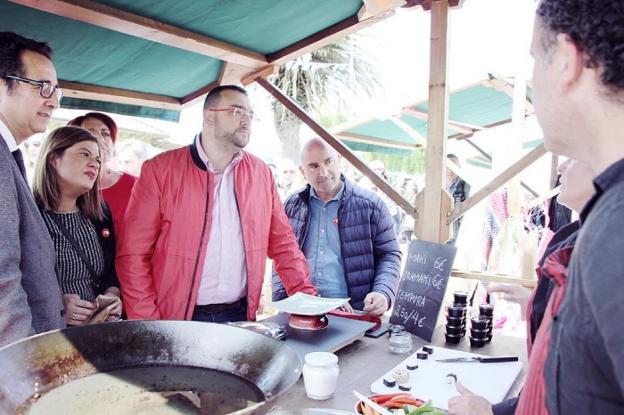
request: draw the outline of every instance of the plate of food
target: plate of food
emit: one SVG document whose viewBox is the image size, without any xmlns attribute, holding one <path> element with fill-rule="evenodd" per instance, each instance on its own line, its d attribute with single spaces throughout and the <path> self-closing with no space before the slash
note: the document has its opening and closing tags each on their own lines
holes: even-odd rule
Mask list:
<svg viewBox="0 0 624 415">
<path fill-rule="evenodd" d="M 389 394 L 381 394 L 369 396 L 367 399 L 375 404 L 371 404 L 362 400 L 358 401 L 355 406 L 355 413 L 363 415 L 383 415 L 380 408 L 378 411 L 375 407 L 379 406 L 392 415 L 410 415 L 414 414 L 425 415 L 445 415 L 444 411 L 434 408 L 430 401 L 426 402 L 408 393 L 393 393 Z"/>
<path fill-rule="evenodd" d="M 349 298 L 326 298 L 309 295 L 304 293 L 298 292 L 292 296 L 280 301 L 272 302 L 270 306 L 282 312 L 293 314 L 308 316 L 316 316 L 323 315 L 342 306 L 349 301 Z"/>
</svg>

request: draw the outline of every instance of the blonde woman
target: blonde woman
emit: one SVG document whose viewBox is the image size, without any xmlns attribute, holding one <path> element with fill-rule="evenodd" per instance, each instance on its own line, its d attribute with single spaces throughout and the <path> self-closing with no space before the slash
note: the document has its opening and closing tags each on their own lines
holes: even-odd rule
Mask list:
<svg viewBox="0 0 624 415">
<path fill-rule="evenodd" d="M 100 150 L 97 139 L 88 131 L 78 127 L 62 127 L 53 131 L 44 142 L 36 166 L 33 190 L 35 198 L 54 243 L 56 255 L 56 272 L 63 296 L 66 323 L 71 326 L 80 325 L 90 320 L 103 302 L 116 304 L 109 309 L 108 320 L 118 319 L 122 312 L 119 285 L 114 267 L 115 249 L 115 236 L 110 212 L 101 199 L 98 179 L 100 171 Z"/>
</svg>

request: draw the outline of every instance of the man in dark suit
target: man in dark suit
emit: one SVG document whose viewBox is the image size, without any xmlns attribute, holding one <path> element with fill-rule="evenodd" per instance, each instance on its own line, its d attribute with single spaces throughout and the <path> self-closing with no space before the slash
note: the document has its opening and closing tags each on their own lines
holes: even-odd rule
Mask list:
<svg viewBox="0 0 624 415">
<path fill-rule="evenodd" d="M 25 177 L 24 161 L 17 146 L 34 134 L 44 132 L 53 111 L 58 108 L 61 95 L 54 66 L 51 60 L 52 51 L 47 44 L 31 40 L 10 32 L 0 32 L 0 347 L 33 334 L 64 327 L 62 315 L 62 299 L 55 273 L 55 256 L 52 242 L 32 196 Z"/>
</svg>

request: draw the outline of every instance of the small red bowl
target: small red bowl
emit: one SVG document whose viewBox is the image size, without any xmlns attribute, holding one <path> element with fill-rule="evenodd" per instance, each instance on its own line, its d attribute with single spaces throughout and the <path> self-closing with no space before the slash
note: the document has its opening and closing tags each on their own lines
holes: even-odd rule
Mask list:
<svg viewBox="0 0 624 415">
<path fill-rule="evenodd" d="M 317 331 L 322 330 L 328 327 L 329 321 L 326 315 L 316 316 L 299 315 L 295 314 L 291 314 L 288 321 L 288 325 L 292 328 L 302 330 Z"/>
</svg>

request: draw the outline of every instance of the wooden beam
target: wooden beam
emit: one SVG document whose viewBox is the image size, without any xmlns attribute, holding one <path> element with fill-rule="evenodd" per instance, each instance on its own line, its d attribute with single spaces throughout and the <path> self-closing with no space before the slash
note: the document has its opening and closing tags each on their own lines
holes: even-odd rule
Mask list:
<svg viewBox="0 0 624 415">
<path fill-rule="evenodd" d="M 424 10 L 430 10 L 432 6 L 432 3 L 439 0 L 406 0 L 404 7 L 409 8 L 417 6 L 422 6 Z M 455 7 L 460 8 L 465 0 L 449 0 L 449 7 Z"/>
<path fill-rule="evenodd" d="M 547 200 L 548 200 L 559 195 L 561 190 L 561 186 L 558 186 L 550 190 L 545 194 L 537 197 L 534 199 L 526 203 L 525 208 L 526 209 L 530 209 L 543 203 Z"/>
<path fill-rule="evenodd" d="M 347 146 L 335 137 L 326 129 L 317 122 L 304 110 L 294 101 L 265 79 L 257 77 L 256 82 L 287 108 L 313 131 L 335 149 L 342 156 L 366 176 L 384 193 L 399 206 L 409 214 L 414 217 L 415 211 L 414 206 L 381 177 L 368 167 L 367 163 L 358 158 Z"/>
<path fill-rule="evenodd" d="M 177 98 L 161 95 L 133 91 L 115 88 L 111 88 L 60 80 L 59 85 L 62 89 L 65 97 L 72 98 L 87 99 L 99 101 L 105 101 L 132 105 L 136 105 L 173 110 L 180 110 L 181 102 Z"/>
<path fill-rule="evenodd" d="M 336 134 L 339 138 L 350 141 L 361 143 L 393 148 L 408 150 L 414 150 L 421 147 L 416 144 L 407 144 L 398 142 L 394 142 L 381 139 L 374 137 L 367 136 L 346 132 L 342 133 L 338 133 Z"/>
<path fill-rule="evenodd" d="M 152 19 L 111 7 L 95 1 L 83 0 L 9 0 L 15 3 L 38 10 L 64 17 L 110 30 L 115 31 L 202 55 L 255 68 L 266 65 L 267 60 L 264 55 L 206 36 Z"/>
<path fill-rule="evenodd" d="M 222 66 L 220 75 L 218 81 L 219 85 L 236 84 L 240 84 L 242 78 L 256 71 L 256 69 L 246 66 L 238 64 L 226 62 Z"/>
<path fill-rule="evenodd" d="M 465 142 L 471 146 L 475 149 L 484 157 L 489 161 L 491 162 L 492 161 L 492 157 L 486 152 L 473 142 L 472 140 L 468 139 L 464 139 L 463 142 Z M 526 182 L 521 181 L 520 184 L 521 186 L 535 197 L 537 197 L 540 195 L 538 193 L 525 183 Z"/>
<path fill-rule="evenodd" d="M 528 279 L 520 277 L 510 276 L 505 275 L 474 271 L 463 271 L 454 269 L 450 272 L 452 277 L 498 283 L 514 284 L 523 286 L 529 288 L 533 288 L 537 285 L 537 281 L 533 279 Z"/>
<path fill-rule="evenodd" d="M 516 176 L 527 167 L 546 154 L 546 150 L 543 144 L 541 144 L 505 170 L 498 176 L 485 186 L 454 209 L 447 221 L 449 224 L 456 220 L 494 191 L 501 187 L 511 179 Z"/>
<path fill-rule="evenodd" d="M 345 19 L 302 40 L 275 52 L 267 55 L 268 63 L 280 65 L 304 54 L 311 52 L 328 44 L 334 43 L 354 32 L 358 31 L 375 23 L 394 15 L 394 10 L 390 10 L 382 14 L 360 21 L 357 14 Z"/>
<path fill-rule="evenodd" d="M 452 135 L 448 137 L 450 139 L 461 140 L 472 137 L 476 132 L 472 132 L 464 134 L 460 133 L 459 133 Z M 511 122 L 511 119 L 506 119 L 504 120 L 498 121 L 494 123 L 486 125 L 482 127 L 484 130 L 507 124 Z"/>
<path fill-rule="evenodd" d="M 182 108 L 186 108 L 193 105 L 202 100 L 207 93 L 215 87 L 220 85 L 220 81 L 214 81 L 203 87 L 181 98 L 180 101 L 182 105 Z"/>
<path fill-rule="evenodd" d="M 429 111 L 431 115 L 428 119 L 426 161 L 426 171 L 423 203 L 424 209 L 419 215 L 419 221 L 422 221 L 422 233 L 417 236 L 421 239 L 443 243 L 440 217 L 443 200 L 441 190 L 446 188 L 446 154 L 448 107 L 449 94 L 447 81 L 448 77 L 447 67 L 448 45 L 449 41 L 448 32 L 448 19 L 449 5 L 448 0 L 440 0 L 432 3 L 431 10 L 431 31 L 429 95 Z"/>
<path fill-rule="evenodd" d="M 258 78 L 265 78 L 272 75 L 276 74 L 279 69 L 279 67 L 275 65 L 268 65 L 261 69 L 245 76 L 239 81 L 244 85 L 248 85 L 254 82 Z"/>
<path fill-rule="evenodd" d="M 363 5 L 358 13 L 359 20 L 367 19 L 384 13 L 389 10 L 392 10 L 396 8 L 405 4 L 405 0 L 363 0 L 364 5 Z"/>
<path fill-rule="evenodd" d="M 419 133 L 398 117 L 391 117 L 390 120 L 396 125 L 413 139 L 418 144 L 423 147 L 426 145 L 426 141 L 424 137 L 422 137 Z"/>
<path fill-rule="evenodd" d="M 463 134 L 473 134 L 484 129 L 483 127 L 475 126 L 450 120 L 448 120 L 448 126 L 457 131 Z M 429 115 L 427 112 L 409 107 L 402 108 L 402 113 L 413 117 L 421 120 L 428 121 Z"/>
</svg>

